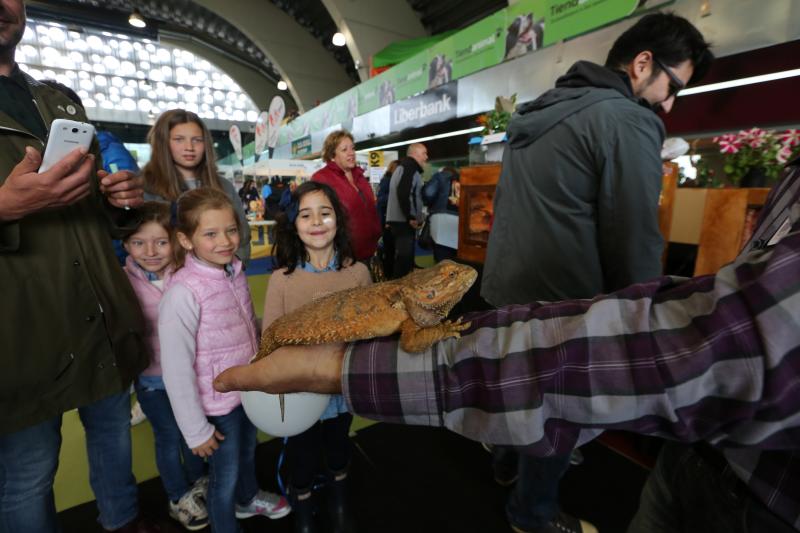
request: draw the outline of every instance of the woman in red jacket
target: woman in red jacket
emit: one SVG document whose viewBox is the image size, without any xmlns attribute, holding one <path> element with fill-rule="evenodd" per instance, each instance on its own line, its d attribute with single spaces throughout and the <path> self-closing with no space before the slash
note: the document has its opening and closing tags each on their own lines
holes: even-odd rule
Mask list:
<svg viewBox="0 0 800 533">
<path fill-rule="evenodd" d="M 356 259 L 360 261 L 367 261 L 374 254 L 381 231 L 374 194 L 370 185 L 362 170 L 356 163 L 354 143 L 352 135 L 347 130 L 338 130 L 329 134 L 323 143 L 322 156 L 327 165 L 312 175 L 312 180 L 327 184 L 335 190 L 348 216 L 348 226 Z"/>
</svg>

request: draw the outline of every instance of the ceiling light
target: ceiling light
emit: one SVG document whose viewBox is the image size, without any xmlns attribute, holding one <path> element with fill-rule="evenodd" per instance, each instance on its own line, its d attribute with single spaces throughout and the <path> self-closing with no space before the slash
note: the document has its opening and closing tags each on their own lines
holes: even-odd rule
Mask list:
<svg viewBox="0 0 800 533">
<path fill-rule="evenodd" d="M 451 137 L 482 131 L 482 127 L 478 126 L 471 128 L 465 129 L 446 133 L 434 135 L 403 141 L 372 147 L 356 150 L 357 153 L 363 153 L 371 151 L 404 146 L 410 144 Z"/>
<path fill-rule="evenodd" d="M 336 32 L 332 37 L 332 41 L 333 45 L 340 47 L 345 45 L 346 43 L 346 39 L 344 35 L 340 32 Z"/>
<path fill-rule="evenodd" d="M 139 12 L 138 9 L 134 9 L 130 15 L 128 21 L 130 25 L 139 28 L 145 28 L 147 24 L 143 17 Z"/>
<path fill-rule="evenodd" d="M 707 92 L 720 90 L 747 85 L 772 81 L 793 77 L 800 76 L 800 68 L 790 70 L 755 76 L 722 82 L 704 85 L 681 90 L 677 96 L 685 96 Z"/>
<path fill-rule="evenodd" d="M 282 91 L 286 90 L 288 87 L 287 83 L 283 80 L 279 80 L 277 84 L 277 88 Z"/>
</svg>

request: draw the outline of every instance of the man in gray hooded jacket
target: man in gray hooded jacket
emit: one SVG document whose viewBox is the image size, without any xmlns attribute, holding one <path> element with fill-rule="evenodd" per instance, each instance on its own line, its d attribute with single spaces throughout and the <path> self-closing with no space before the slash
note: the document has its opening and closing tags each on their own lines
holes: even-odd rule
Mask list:
<svg viewBox="0 0 800 533">
<path fill-rule="evenodd" d="M 592 297 L 658 276 L 661 272 L 662 239 L 658 225 L 658 202 L 661 186 L 662 165 L 659 154 L 666 131 L 656 111 L 670 112 L 678 91 L 703 76 L 713 57 L 702 35 L 685 18 L 661 13 L 645 16 L 616 40 L 603 66 L 580 60 L 537 100 L 520 106 L 508 126 L 508 143 L 494 201 L 494 222 L 489 238 L 481 295 L 494 306 Z M 514 531 L 544 533 L 552 531 L 588 532 L 588 525 L 557 511 L 558 482 L 569 464 L 569 454 L 539 459 L 522 456 L 505 476 L 496 468 L 498 482 L 518 480 L 508 502 L 507 513 Z M 503 456 L 516 458 L 515 454 L 504 448 L 495 449 L 495 466 L 507 464 Z"/>
</svg>

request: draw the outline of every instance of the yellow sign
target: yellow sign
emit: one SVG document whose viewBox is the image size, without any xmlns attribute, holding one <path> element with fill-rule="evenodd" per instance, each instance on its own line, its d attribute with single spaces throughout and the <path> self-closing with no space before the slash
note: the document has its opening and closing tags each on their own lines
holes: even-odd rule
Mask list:
<svg viewBox="0 0 800 533">
<path fill-rule="evenodd" d="M 384 151 L 370 151 L 368 155 L 369 159 L 369 167 L 384 167 Z"/>
</svg>

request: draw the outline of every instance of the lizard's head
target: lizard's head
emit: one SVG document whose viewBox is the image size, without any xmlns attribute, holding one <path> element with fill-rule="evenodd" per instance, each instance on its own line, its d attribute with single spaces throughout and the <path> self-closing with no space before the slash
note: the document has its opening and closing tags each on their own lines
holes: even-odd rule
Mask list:
<svg viewBox="0 0 800 533">
<path fill-rule="evenodd" d="M 405 278 L 404 294 L 407 308 L 412 315 L 417 314 L 411 309 L 416 308 L 436 315 L 438 319 L 434 323 L 444 318 L 472 285 L 477 277 L 477 271 L 469 266 L 445 260 L 432 267 L 416 271 Z M 414 316 L 415 321 L 419 323 L 428 321 L 419 317 Z M 413 302 L 412 306 L 407 305 Z"/>
</svg>

